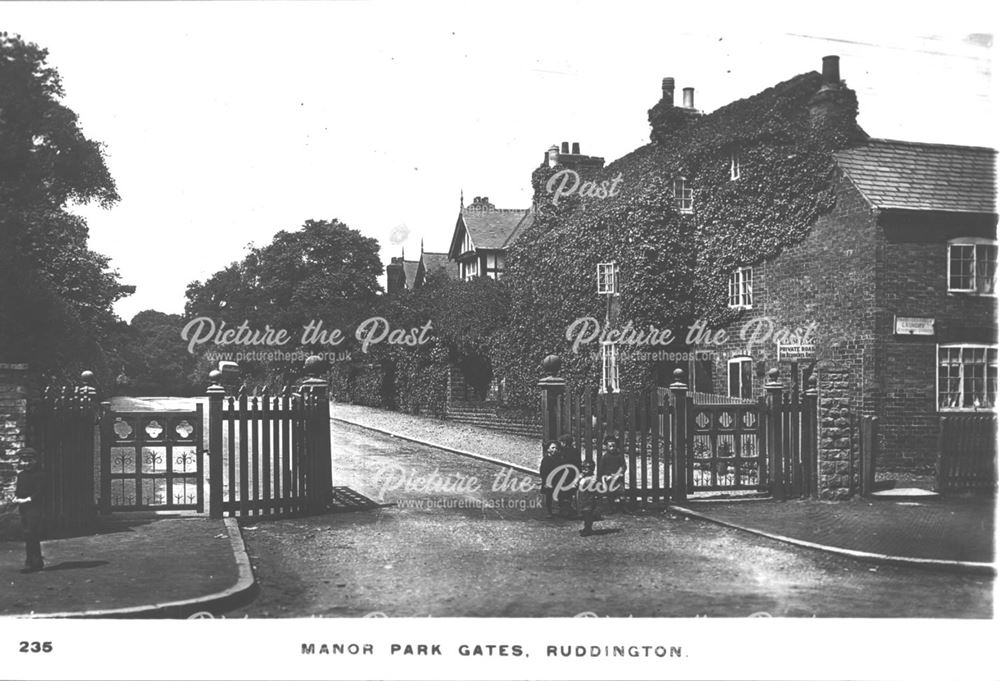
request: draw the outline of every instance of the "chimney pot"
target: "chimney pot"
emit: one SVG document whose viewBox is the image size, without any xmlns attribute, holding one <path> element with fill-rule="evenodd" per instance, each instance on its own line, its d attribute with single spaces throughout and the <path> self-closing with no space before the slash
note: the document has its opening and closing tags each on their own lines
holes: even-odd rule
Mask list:
<svg viewBox="0 0 1000 681">
<path fill-rule="evenodd" d="M 824 88 L 834 87 L 838 87 L 841 81 L 839 67 L 839 56 L 833 55 L 823 57 L 822 83 Z"/>
<path fill-rule="evenodd" d="M 570 153 L 569 152 L 569 143 L 565 141 L 561 143 L 561 153 L 566 154 Z"/>
<path fill-rule="evenodd" d="M 673 106 L 674 100 L 675 81 L 673 77 L 666 77 L 662 79 L 662 85 L 663 99 L 671 106 Z"/>
<path fill-rule="evenodd" d="M 694 109 L 694 87 L 683 88 L 683 105 L 685 108 Z"/>
<path fill-rule="evenodd" d="M 580 146 L 578 142 L 574 142 L 573 144 L 572 142 L 572 154 L 580 154 Z"/>
</svg>

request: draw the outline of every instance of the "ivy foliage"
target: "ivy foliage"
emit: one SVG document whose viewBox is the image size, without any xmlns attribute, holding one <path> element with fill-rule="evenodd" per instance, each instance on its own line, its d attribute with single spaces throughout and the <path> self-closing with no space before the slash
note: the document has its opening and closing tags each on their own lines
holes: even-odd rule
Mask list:
<svg viewBox="0 0 1000 681">
<path fill-rule="evenodd" d="M 507 378 L 508 396 L 527 405 L 534 403 L 538 363 L 551 352 L 563 357 L 563 374 L 571 383 L 595 385 L 600 380 L 599 347 L 595 342 L 576 354 L 566 336 L 566 327 L 579 317 L 592 316 L 604 323 L 606 303 L 596 294 L 597 263 L 615 261 L 619 267 L 620 314 L 617 329 L 629 322 L 637 329 L 673 329 L 676 340 L 666 350 L 682 350 L 688 327 L 698 318 L 715 327 L 727 322 L 731 313 L 727 306 L 728 275 L 738 266 L 754 265 L 801 240 L 815 220 L 832 206 L 833 153 L 865 137 L 856 124 L 857 102 L 853 92 L 845 87 L 825 93 L 833 105 L 819 128 L 812 123 L 809 103 L 821 88 L 821 75 L 811 71 L 702 117 L 660 103 L 649 111 L 655 140 L 583 179 L 600 183 L 621 177 L 618 194 L 605 200 L 571 195 L 554 204 L 546 186 L 549 178 L 564 167 L 541 165 L 532 175 L 536 212 L 534 224 L 512 245 L 504 281 L 510 300 L 509 320 L 492 349 L 496 368 Z M 620 370 L 625 388 L 640 389 L 656 380 L 652 361 L 624 361 Z M 672 181 L 681 176 L 693 190 L 694 212 L 683 215 L 675 206 Z M 741 177 L 730 180 L 730 157 L 739 154 Z"/>
</svg>

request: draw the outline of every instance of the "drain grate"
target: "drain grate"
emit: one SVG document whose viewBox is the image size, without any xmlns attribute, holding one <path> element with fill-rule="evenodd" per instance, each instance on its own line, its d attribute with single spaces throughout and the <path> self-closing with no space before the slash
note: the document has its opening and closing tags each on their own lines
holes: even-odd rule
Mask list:
<svg viewBox="0 0 1000 681">
<path fill-rule="evenodd" d="M 378 503 L 370 499 L 350 488 L 345 486 L 334 486 L 332 489 L 331 501 L 329 506 L 330 510 L 337 511 L 342 511 L 365 510 L 379 507 Z"/>
</svg>

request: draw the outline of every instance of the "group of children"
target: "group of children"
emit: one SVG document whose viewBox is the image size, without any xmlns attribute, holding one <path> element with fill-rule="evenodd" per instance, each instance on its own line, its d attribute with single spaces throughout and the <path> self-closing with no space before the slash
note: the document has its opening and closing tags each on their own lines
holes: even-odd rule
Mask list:
<svg viewBox="0 0 1000 681">
<path fill-rule="evenodd" d="M 580 531 L 581 536 L 594 535 L 593 522 L 598 519 L 598 512 L 603 501 L 611 507 L 618 507 L 621 502 L 626 466 L 617 438 L 609 434 L 604 439 L 604 453 L 597 467 L 589 459 L 581 462 L 579 449 L 575 447 L 571 435 L 566 435 L 546 445 L 539 468 L 542 494 L 549 517 L 554 517 L 553 502 L 558 502 L 561 509 L 568 507 L 572 509 L 575 500 L 576 512 L 583 518 L 584 526 Z"/>
</svg>

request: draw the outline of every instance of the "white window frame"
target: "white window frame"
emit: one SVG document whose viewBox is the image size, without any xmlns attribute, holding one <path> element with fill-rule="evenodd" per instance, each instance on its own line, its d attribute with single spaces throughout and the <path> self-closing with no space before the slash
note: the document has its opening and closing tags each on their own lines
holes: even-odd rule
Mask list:
<svg viewBox="0 0 1000 681">
<path fill-rule="evenodd" d="M 598 295 L 613 295 L 618 294 L 618 278 L 619 270 L 616 262 L 597 263 L 597 289 Z"/>
<path fill-rule="evenodd" d="M 729 280 L 728 307 L 734 309 L 752 309 L 753 305 L 753 267 L 738 267 L 730 276 Z"/>
<path fill-rule="evenodd" d="M 605 341 L 601 343 L 601 378 L 600 393 L 616 393 L 620 392 L 620 388 L 618 360 L 617 345 L 609 341 Z"/>
<path fill-rule="evenodd" d="M 753 389 L 753 380 L 752 376 L 753 368 L 752 358 L 748 356 L 739 356 L 731 358 L 727 363 L 727 395 L 731 397 L 737 397 L 743 399 L 748 399 L 752 397 Z M 732 366 L 735 364 L 739 365 L 740 389 L 734 396 L 732 381 Z M 744 363 L 749 364 L 750 381 L 747 392 L 748 394 L 745 398 L 742 391 L 743 383 L 742 378 L 744 373 L 743 368 Z"/>
<path fill-rule="evenodd" d="M 987 412 L 994 411 L 996 407 L 996 379 L 994 375 L 994 405 L 989 404 L 966 406 L 942 406 L 941 380 L 942 350 L 960 349 L 959 372 L 959 381 L 957 395 L 960 400 L 964 398 L 965 392 L 965 367 L 969 365 L 961 360 L 961 356 L 967 350 L 984 350 L 985 361 L 983 378 L 984 384 L 984 395 L 988 400 L 989 392 L 990 374 L 989 367 L 997 365 L 998 344 L 978 343 L 948 343 L 936 345 L 935 368 L 936 385 L 935 390 L 935 398 L 938 412 Z M 991 351 L 993 361 L 990 363 Z"/>
<path fill-rule="evenodd" d="M 947 271 L 946 285 L 948 293 L 959 293 L 967 295 L 988 296 L 996 297 L 996 261 L 993 262 L 994 282 L 992 291 L 978 291 L 978 280 L 977 271 L 981 266 L 979 261 L 981 248 L 992 247 L 997 248 L 997 241 L 993 239 L 977 237 L 964 237 L 949 240 L 946 251 Z M 972 261 L 971 288 L 952 288 L 952 247 L 970 247 L 972 251 Z"/>
<path fill-rule="evenodd" d="M 681 176 L 674 178 L 672 187 L 675 206 L 680 213 L 685 214 L 690 214 L 694 212 L 693 189 L 688 185 L 686 177 Z"/>
<path fill-rule="evenodd" d="M 740 153 L 737 151 L 732 151 L 730 155 L 730 180 L 734 181 L 740 178 Z"/>
</svg>

